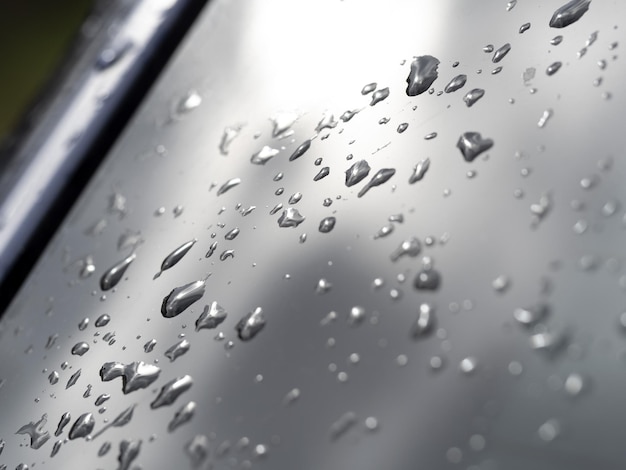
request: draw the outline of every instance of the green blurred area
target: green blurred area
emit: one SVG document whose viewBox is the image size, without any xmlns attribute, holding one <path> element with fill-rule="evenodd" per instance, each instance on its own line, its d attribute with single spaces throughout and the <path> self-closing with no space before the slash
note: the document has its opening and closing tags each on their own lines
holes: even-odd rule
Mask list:
<svg viewBox="0 0 626 470">
<path fill-rule="evenodd" d="M 60 63 L 67 49 L 95 0 L 0 0 L 0 141 L 17 125 L 22 114 L 35 98 L 42 87 Z"/>
</svg>

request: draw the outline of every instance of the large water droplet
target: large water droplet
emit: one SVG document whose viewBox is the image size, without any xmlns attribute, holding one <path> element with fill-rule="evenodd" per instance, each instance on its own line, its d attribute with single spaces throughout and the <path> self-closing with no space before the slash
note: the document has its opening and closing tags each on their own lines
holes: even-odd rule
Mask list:
<svg viewBox="0 0 626 470">
<path fill-rule="evenodd" d="M 555 28 L 563 28 L 575 22 L 581 18 L 588 9 L 591 2 L 591 0 L 572 0 L 555 11 L 549 23 L 549 26 Z"/>
<path fill-rule="evenodd" d="M 460 74 L 452 79 L 445 87 L 444 90 L 446 93 L 450 93 L 455 91 L 463 87 L 465 84 L 467 80 L 467 76 L 463 74 Z"/>
<path fill-rule="evenodd" d="M 159 378 L 161 370 L 159 367 L 139 361 L 125 365 L 118 362 L 109 362 L 104 364 L 101 368 L 99 373 L 102 381 L 109 381 L 122 376 L 124 395 L 136 390 L 143 389 L 147 387 Z"/>
<path fill-rule="evenodd" d="M 150 405 L 151 409 L 155 409 L 164 406 L 171 405 L 177 398 L 191 387 L 193 383 L 192 377 L 188 375 L 184 375 L 184 376 L 173 379 L 162 387 L 158 395 Z"/>
<path fill-rule="evenodd" d="M 435 311 L 434 307 L 430 304 L 426 303 L 422 303 L 419 307 L 418 316 L 412 327 L 411 331 L 412 337 L 417 338 L 422 337 L 427 335 L 433 331 L 435 323 Z"/>
<path fill-rule="evenodd" d="M 89 352 L 89 344 L 85 342 L 80 342 L 76 344 L 72 347 L 71 353 L 72 355 L 83 356 L 88 350 Z"/>
<path fill-rule="evenodd" d="M 479 88 L 475 88 L 466 93 L 464 97 L 463 96 L 463 101 L 466 103 L 467 107 L 471 107 L 474 104 L 481 98 L 484 96 L 485 92 L 484 90 Z"/>
<path fill-rule="evenodd" d="M 370 106 L 373 106 L 380 102 L 384 100 L 389 96 L 390 92 L 388 87 L 385 88 L 381 89 L 380 89 L 374 92 L 371 97 Z"/>
<path fill-rule="evenodd" d="M 95 425 L 95 420 L 92 413 L 84 413 L 77 419 L 70 430 L 69 435 L 69 439 L 72 440 L 78 438 L 83 438 L 89 435 L 92 431 Z"/>
<path fill-rule="evenodd" d="M 432 84 L 438 77 L 438 70 L 439 60 L 434 57 L 429 55 L 425 55 L 414 59 L 411 65 L 411 69 L 406 81 L 408 85 L 406 90 L 407 96 L 416 96 L 423 93 L 429 89 Z"/>
<path fill-rule="evenodd" d="M 289 158 L 289 161 L 293 161 L 299 158 L 310 148 L 311 144 L 311 140 L 307 138 L 301 145 L 297 147 Z"/>
<path fill-rule="evenodd" d="M 129 470 L 132 463 L 136 458 L 139 454 L 141 448 L 142 440 L 122 440 L 120 443 L 118 459 L 119 465 L 118 470 Z"/>
<path fill-rule="evenodd" d="M 43 429 L 47 422 L 47 414 L 43 414 L 41 418 L 36 422 L 30 422 L 24 425 L 17 430 L 15 434 L 27 434 L 30 438 L 30 447 L 34 449 L 38 449 L 49 440 L 50 436 L 49 432 Z"/>
<path fill-rule="evenodd" d="M 486 138 L 483 139 L 480 133 L 476 132 L 467 132 L 461 135 L 457 143 L 457 148 L 459 148 L 465 160 L 471 162 L 483 152 L 489 150 L 494 144 L 493 140 Z"/>
<path fill-rule="evenodd" d="M 336 218 L 331 216 L 323 219 L 322 220 L 319 225 L 319 231 L 322 233 L 328 233 L 333 230 L 334 227 L 336 222 Z"/>
<path fill-rule="evenodd" d="M 199 300 L 204 295 L 206 286 L 204 281 L 197 281 L 178 287 L 172 290 L 169 295 L 164 298 L 161 309 L 162 315 L 167 318 L 171 318 L 178 315 L 195 302 Z"/>
<path fill-rule="evenodd" d="M 492 63 L 497 63 L 501 61 L 509 52 L 511 49 L 511 47 L 510 43 L 506 43 L 498 49 L 496 50 L 492 59 Z"/>
<path fill-rule="evenodd" d="M 439 272 L 431 268 L 429 269 L 422 269 L 417 275 L 414 281 L 414 287 L 419 290 L 436 290 L 439 288 L 441 276 L 440 276 Z"/>
<path fill-rule="evenodd" d="M 198 240 L 194 238 L 194 239 L 187 242 L 181 245 L 165 257 L 161 265 L 161 271 L 158 275 L 162 272 L 172 267 L 178 263 L 187 253 L 194 245 Z"/>
<path fill-rule="evenodd" d="M 221 186 L 217 192 L 217 196 L 219 196 L 225 193 L 233 188 L 237 186 L 241 183 L 241 179 L 237 177 L 231 179 L 227 181 Z"/>
<path fill-rule="evenodd" d="M 300 214 L 298 210 L 292 207 L 290 207 L 284 210 L 278 220 L 279 227 L 284 228 L 292 227 L 294 228 L 301 224 L 306 218 Z"/>
<path fill-rule="evenodd" d="M 358 197 L 362 197 L 372 188 L 380 185 L 386 182 L 395 174 L 396 170 L 391 168 L 383 168 L 376 173 L 372 178 L 358 193 Z"/>
<path fill-rule="evenodd" d="M 243 341 L 248 341 L 252 339 L 265 327 L 266 323 L 265 317 L 261 307 L 256 307 L 255 309 L 247 314 L 239 321 L 235 327 L 239 338 Z"/>
<path fill-rule="evenodd" d="M 227 314 L 226 310 L 217 303 L 218 302 L 213 301 L 210 305 L 206 305 L 203 311 L 200 315 L 196 321 L 195 326 L 196 331 L 203 329 L 213 329 L 220 325 L 226 318 Z"/>
<path fill-rule="evenodd" d="M 345 171 L 346 178 L 345 179 L 345 183 L 348 188 L 358 183 L 366 177 L 369 173 L 371 169 L 367 161 L 365 160 L 359 160 L 353 164 L 350 168 Z"/>
<path fill-rule="evenodd" d="M 430 159 L 427 158 L 422 160 L 415 165 L 413 172 L 409 179 L 409 184 L 413 184 L 421 180 L 425 175 L 429 168 L 430 163 Z"/>
<path fill-rule="evenodd" d="M 136 258 L 136 254 L 133 253 L 112 267 L 103 274 L 100 280 L 100 286 L 103 291 L 106 291 L 116 286 L 122 278 L 125 272 L 129 266 Z"/>
<path fill-rule="evenodd" d="M 111 318 L 108 314 L 103 314 L 97 318 L 95 322 L 95 326 L 98 327 L 103 327 L 107 325 L 110 322 Z"/>
<path fill-rule="evenodd" d="M 268 162 L 274 157 L 280 153 L 280 150 L 267 146 L 265 146 L 251 156 L 251 163 L 258 165 L 264 165 Z"/>
<path fill-rule="evenodd" d="M 197 406 L 195 402 L 190 401 L 178 410 L 175 414 L 173 418 L 168 425 L 168 431 L 172 432 L 179 427 L 184 424 L 190 421 L 193 417 Z"/>
<path fill-rule="evenodd" d="M 173 345 L 165 351 L 164 355 L 171 361 L 169 362 L 174 362 L 177 358 L 185 354 L 190 348 L 190 343 L 187 339 L 183 339 L 177 343 Z"/>
</svg>

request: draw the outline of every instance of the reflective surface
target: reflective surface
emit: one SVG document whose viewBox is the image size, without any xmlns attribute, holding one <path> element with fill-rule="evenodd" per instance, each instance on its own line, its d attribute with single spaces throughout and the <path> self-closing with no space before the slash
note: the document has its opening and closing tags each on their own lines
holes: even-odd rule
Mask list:
<svg viewBox="0 0 626 470">
<path fill-rule="evenodd" d="M 622 60 L 624 4 L 597 1 L 566 27 L 551 28 L 548 23 L 562 3 L 468 2 L 322 2 L 212 2 L 78 204 L 1 322 L 0 436 L 6 443 L 0 458 L 11 469 L 22 463 L 47 468 L 321 468 L 618 469 L 624 466 L 622 405 L 625 330 L 623 248 L 626 163 L 620 128 L 626 108 L 622 84 L 626 71 Z M 430 56 L 424 75 L 438 74 L 427 90 L 413 95 L 411 67 L 417 57 Z M 58 437 L 52 435 L 64 412 L 72 415 Z M 83 341 L 90 345 L 82 355 L 71 353 Z M 14 433 L 28 423 L 31 436 Z M 561 68 L 545 73 L 558 60 Z"/>
</svg>

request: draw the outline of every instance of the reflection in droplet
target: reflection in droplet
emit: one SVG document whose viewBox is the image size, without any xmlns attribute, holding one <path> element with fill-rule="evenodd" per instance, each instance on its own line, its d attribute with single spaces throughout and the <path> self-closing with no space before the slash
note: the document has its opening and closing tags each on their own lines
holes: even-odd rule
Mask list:
<svg viewBox="0 0 626 470">
<path fill-rule="evenodd" d="M 126 258 L 121 261 L 113 266 L 103 274 L 100 280 L 100 286 L 103 291 L 109 290 L 116 286 L 119 283 L 128 267 L 136 258 L 136 254 L 133 253 Z"/>
<path fill-rule="evenodd" d="M 171 290 L 169 295 L 164 298 L 161 309 L 162 315 L 167 318 L 171 318 L 178 315 L 204 295 L 206 286 L 204 281 L 196 281 Z"/>
<path fill-rule="evenodd" d="M 266 323 L 263 311 L 261 307 L 257 307 L 252 311 L 250 312 L 239 321 L 235 327 L 239 338 L 243 341 L 248 341 L 252 339 L 265 327 Z"/>
<path fill-rule="evenodd" d="M 429 55 L 416 57 L 411 64 L 411 69 L 409 75 L 406 80 L 407 84 L 406 92 L 408 96 L 416 96 L 423 93 L 429 89 L 432 84 L 438 77 L 438 70 L 439 60 L 434 57 Z"/>
<path fill-rule="evenodd" d="M 162 387 L 158 395 L 150 405 L 151 409 L 155 409 L 164 406 L 171 405 L 177 398 L 191 387 L 193 383 L 192 377 L 188 375 L 184 375 L 184 376 L 173 379 Z"/>
<path fill-rule="evenodd" d="M 591 2 L 591 0 L 571 0 L 566 4 L 557 9 L 554 13 L 549 23 L 549 26 L 555 28 L 563 28 L 575 22 L 581 18 L 588 9 Z"/>
<path fill-rule="evenodd" d="M 202 101 L 202 97 L 194 90 L 190 90 L 179 102 L 177 106 L 176 110 L 178 114 L 185 114 L 191 111 L 196 108 L 200 105 Z"/>
</svg>

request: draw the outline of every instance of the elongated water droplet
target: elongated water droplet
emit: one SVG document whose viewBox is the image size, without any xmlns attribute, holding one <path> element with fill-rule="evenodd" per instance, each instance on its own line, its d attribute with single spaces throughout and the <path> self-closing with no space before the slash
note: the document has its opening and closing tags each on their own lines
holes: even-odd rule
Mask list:
<svg viewBox="0 0 626 470">
<path fill-rule="evenodd" d="M 48 378 L 49 382 L 51 385 L 56 385 L 54 384 L 58 383 L 59 378 L 59 374 L 57 371 L 53 371 L 49 374 Z"/>
<path fill-rule="evenodd" d="M 224 238 L 227 240 L 231 241 L 235 239 L 239 234 L 240 233 L 240 229 L 238 228 L 233 228 L 224 235 Z"/>
<path fill-rule="evenodd" d="M 171 268 L 179 262 L 187 253 L 194 245 L 198 240 L 194 238 L 194 239 L 187 242 L 181 245 L 165 257 L 161 265 L 161 272 Z"/>
<path fill-rule="evenodd" d="M 193 383 L 192 377 L 188 375 L 184 375 L 184 376 L 173 379 L 162 387 L 158 395 L 149 406 L 153 409 L 173 404 L 177 398 L 191 387 Z"/>
<path fill-rule="evenodd" d="M 560 44 L 562 41 L 564 36 L 558 35 L 552 39 L 550 40 L 550 44 L 555 46 Z"/>
<path fill-rule="evenodd" d="M 407 129 L 409 125 L 409 124 L 405 122 L 398 125 L 397 130 L 398 133 L 404 133 Z"/>
<path fill-rule="evenodd" d="M 562 64 L 561 62 L 557 61 L 548 66 L 546 70 L 546 74 L 549 76 L 551 76 L 553 75 L 561 68 Z"/>
<path fill-rule="evenodd" d="M 180 426 L 190 421 L 193 417 L 197 406 L 195 402 L 190 401 L 176 412 L 173 418 L 168 425 L 168 431 L 172 432 Z"/>
<path fill-rule="evenodd" d="M 289 158 L 289 161 L 293 161 L 299 158 L 310 148 L 311 144 L 311 140 L 307 138 L 301 145 L 297 147 Z"/>
<path fill-rule="evenodd" d="M 217 192 L 218 197 L 219 196 L 225 193 L 233 188 L 237 186 L 241 183 L 241 179 L 236 177 L 231 179 L 227 181 L 221 186 Z"/>
<path fill-rule="evenodd" d="M 274 157 L 280 153 L 279 149 L 275 149 L 268 146 L 265 146 L 251 156 L 251 163 L 258 165 L 264 165 L 268 162 Z"/>
<path fill-rule="evenodd" d="M 437 137 L 438 134 L 435 131 L 424 136 L 424 139 L 427 140 L 431 140 Z"/>
<path fill-rule="evenodd" d="M 100 406 L 110 399 L 112 395 L 108 394 L 102 394 L 98 396 L 95 402 L 95 404 L 96 406 Z"/>
<path fill-rule="evenodd" d="M 360 306 L 353 306 L 350 311 L 348 315 L 348 323 L 354 326 L 361 324 L 365 320 L 366 316 L 366 312 L 364 307 Z"/>
<path fill-rule="evenodd" d="M 83 356 L 88 350 L 89 352 L 89 344 L 85 342 L 80 342 L 76 344 L 72 347 L 71 353 L 72 355 Z"/>
<path fill-rule="evenodd" d="M 192 466 L 195 468 L 199 468 L 205 461 L 209 455 L 209 441 L 207 437 L 203 435 L 196 435 L 186 444 L 185 449 L 186 452 L 191 461 Z"/>
<path fill-rule="evenodd" d="M 89 318 L 86 317 L 79 322 L 78 327 L 79 331 L 84 331 L 87 327 L 89 323 Z"/>
<path fill-rule="evenodd" d="M 17 430 L 15 434 L 22 435 L 28 435 L 30 438 L 30 447 L 34 449 L 38 449 L 49 440 L 50 436 L 49 432 L 43 429 L 47 422 L 47 414 L 43 414 L 41 418 L 36 422 L 30 422 L 24 425 Z"/>
<path fill-rule="evenodd" d="M 281 216 L 279 217 L 278 222 L 279 227 L 284 228 L 292 227 L 294 228 L 301 224 L 306 218 L 300 214 L 298 210 L 292 207 L 290 207 L 283 211 Z"/>
<path fill-rule="evenodd" d="M 331 216 L 332 217 L 327 217 L 323 219 L 322 220 L 319 225 L 319 231 L 322 233 L 328 233 L 333 230 L 334 227 L 336 222 L 336 218 Z"/>
<path fill-rule="evenodd" d="M 506 11 L 510 11 L 516 6 L 517 2 L 517 0 L 509 0 L 506 7 Z"/>
<path fill-rule="evenodd" d="M 74 385 L 75 385 L 81 375 L 82 369 L 80 369 L 74 373 L 69 379 L 66 385 L 66 390 Z"/>
<path fill-rule="evenodd" d="M 60 449 L 63 442 L 64 441 L 59 440 L 54 443 L 50 456 L 51 458 L 55 456 L 57 454 Z"/>
<path fill-rule="evenodd" d="M 322 167 L 319 172 L 315 175 L 313 179 L 314 181 L 318 181 L 324 178 L 329 175 L 330 172 L 330 168 L 328 167 Z"/>
<path fill-rule="evenodd" d="M 377 85 L 376 81 L 371 83 L 367 84 L 362 88 L 361 93 L 362 95 L 366 95 L 372 92 L 376 89 Z"/>
<path fill-rule="evenodd" d="M 414 166 L 413 172 L 409 179 L 409 184 L 413 184 L 421 180 L 425 175 L 429 168 L 430 163 L 430 159 L 427 158 L 422 160 Z"/>
<path fill-rule="evenodd" d="M 548 121 L 549 121 L 553 114 L 553 110 L 551 109 L 546 109 L 543 113 L 539 120 L 537 124 L 539 128 L 544 128 Z"/>
<path fill-rule="evenodd" d="M 123 386 L 123 393 L 126 394 L 137 390 L 146 388 L 159 378 L 161 370 L 159 367 L 139 361 L 125 365 L 118 362 L 109 362 L 104 364 L 101 368 L 99 373 L 102 381 L 109 381 L 122 376 Z"/>
<path fill-rule="evenodd" d="M 195 302 L 199 300 L 204 295 L 206 286 L 204 281 L 195 281 L 172 290 L 169 295 L 164 298 L 161 309 L 162 315 L 167 318 L 171 318 L 177 316 Z"/>
<path fill-rule="evenodd" d="M 346 433 L 356 424 L 357 420 L 357 416 L 353 411 L 349 411 L 345 413 L 337 420 L 331 425 L 329 430 L 330 438 L 333 442 Z"/>
<path fill-rule="evenodd" d="M 463 96 L 463 100 L 467 106 L 467 107 L 471 107 L 474 104 L 481 98 L 484 96 L 485 92 L 484 90 L 479 88 L 475 88 L 466 93 L 464 97 Z"/>
<path fill-rule="evenodd" d="M 435 320 L 435 309 L 431 304 L 423 303 L 419 305 L 418 316 L 411 329 L 411 333 L 414 338 L 418 338 L 426 336 L 434 330 Z"/>
<path fill-rule="evenodd" d="M 384 100 L 389 96 L 390 92 L 388 87 L 381 89 L 375 91 L 372 95 L 370 103 L 370 106 L 373 106 L 380 102 Z"/>
<path fill-rule="evenodd" d="M 210 246 L 205 256 L 207 258 L 211 257 L 215 251 L 217 247 L 217 242 L 213 242 Z"/>
<path fill-rule="evenodd" d="M 393 232 L 395 228 L 391 223 L 380 228 L 376 234 L 374 235 L 374 239 L 384 238 L 385 237 L 389 235 Z"/>
<path fill-rule="evenodd" d="M 133 253 L 112 267 L 103 274 L 100 281 L 100 286 L 103 291 L 106 291 L 114 287 L 119 283 L 128 267 L 136 258 L 136 254 Z"/>
<path fill-rule="evenodd" d="M 406 80 L 407 84 L 406 94 L 409 96 L 416 96 L 423 93 L 429 89 L 432 84 L 438 77 L 438 70 L 439 60 L 434 57 L 429 55 L 426 55 L 415 58 L 412 63 L 409 75 Z"/>
<path fill-rule="evenodd" d="M 101 457 L 105 455 L 109 452 L 111 447 L 111 443 L 109 441 L 105 441 L 107 442 L 104 442 L 98 451 L 98 456 Z"/>
<path fill-rule="evenodd" d="M 107 325 L 110 321 L 111 317 L 107 314 L 103 314 L 97 318 L 95 322 L 95 326 L 98 327 L 103 327 Z"/>
<path fill-rule="evenodd" d="M 496 50 L 492 59 L 492 63 L 497 63 L 501 61 L 509 52 L 511 49 L 511 47 L 510 43 L 506 43 L 498 49 Z"/>
<path fill-rule="evenodd" d="M 238 334 L 238 337 L 243 341 L 247 341 L 251 340 L 265 327 L 266 323 L 265 317 L 261 307 L 256 307 L 255 309 L 244 316 L 237 324 L 235 328 Z"/>
<path fill-rule="evenodd" d="M 346 122 L 350 121 L 359 111 L 360 110 L 346 110 L 340 117 L 341 121 Z"/>
<path fill-rule="evenodd" d="M 367 161 L 365 160 L 359 160 L 352 165 L 349 169 L 345 171 L 346 178 L 345 179 L 345 183 L 348 188 L 358 183 L 362 180 L 367 177 L 371 169 Z"/>
<path fill-rule="evenodd" d="M 364 195 L 372 188 L 380 185 L 386 182 L 395 174 L 396 170 L 391 168 L 385 168 L 378 171 L 372 178 L 358 193 L 358 197 L 362 197 Z"/>
<path fill-rule="evenodd" d="M 547 315 L 549 310 L 547 305 L 542 303 L 538 303 L 524 308 L 518 308 L 514 310 L 513 315 L 514 319 L 519 323 L 524 326 L 530 327 L 534 325 L 544 319 Z"/>
<path fill-rule="evenodd" d="M 226 310 L 217 303 L 218 302 L 213 301 L 210 305 L 205 306 L 204 310 L 201 314 L 196 321 L 195 326 L 196 331 L 203 329 L 213 329 L 220 325 L 226 318 L 227 314 Z"/>
<path fill-rule="evenodd" d="M 72 440 L 78 438 L 83 438 L 89 435 L 92 431 L 95 425 L 95 420 L 92 413 L 84 413 L 77 419 L 70 430 L 69 435 L 69 439 Z"/>
<path fill-rule="evenodd" d="M 493 145 L 493 140 L 486 138 L 483 139 L 480 133 L 476 132 L 466 132 L 460 136 L 457 145 L 466 161 L 471 162 L 483 152 L 489 150 Z"/>
<path fill-rule="evenodd" d="M 289 204 L 295 204 L 299 202 L 302 198 L 302 193 L 298 192 L 297 192 L 293 194 L 292 194 L 289 199 Z"/>
<path fill-rule="evenodd" d="M 157 343 L 156 339 L 152 339 L 145 343 L 143 348 L 144 350 L 144 352 L 149 353 L 153 351 Z"/>
<path fill-rule="evenodd" d="M 190 350 L 190 343 L 187 339 L 183 339 L 169 348 L 168 348 L 164 354 L 170 361 L 170 362 L 174 362 L 177 358 L 183 355 Z"/>
<path fill-rule="evenodd" d="M 446 93 L 450 93 L 455 91 L 461 88 L 465 85 L 467 80 L 467 76 L 463 74 L 460 74 L 452 79 L 445 87 L 444 90 Z"/>
<path fill-rule="evenodd" d="M 219 146 L 220 153 L 225 156 L 228 155 L 230 145 L 239 134 L 244 126 L 238 125 L 239 126 L 225 127 Z"/>
<path fill-rule="evenodd" d="M 396 250 L 394 250 L 390 256 L 391 260 L 395 262 L 399 260 L 402 256 L 417 257 L 421 251 L 421 243 L 415 236 L 402 242 Z"/>
<path fill-rule="evenodd" d="M 141 448 L 142 440 L 122 440 L 120 444 L 119 451 L 118 459 L 119 465 L 118 470 L 129 470 L 132 463 L 138 456 Z"/>
<path fill-rule="evenodd" d="M 549 23 L 549 26 L 555 28 L 563 28 L 579 20 L 584 14 L 588 10 L 591 0 L 572 0 L 555 11 Z"/>
</svg>

